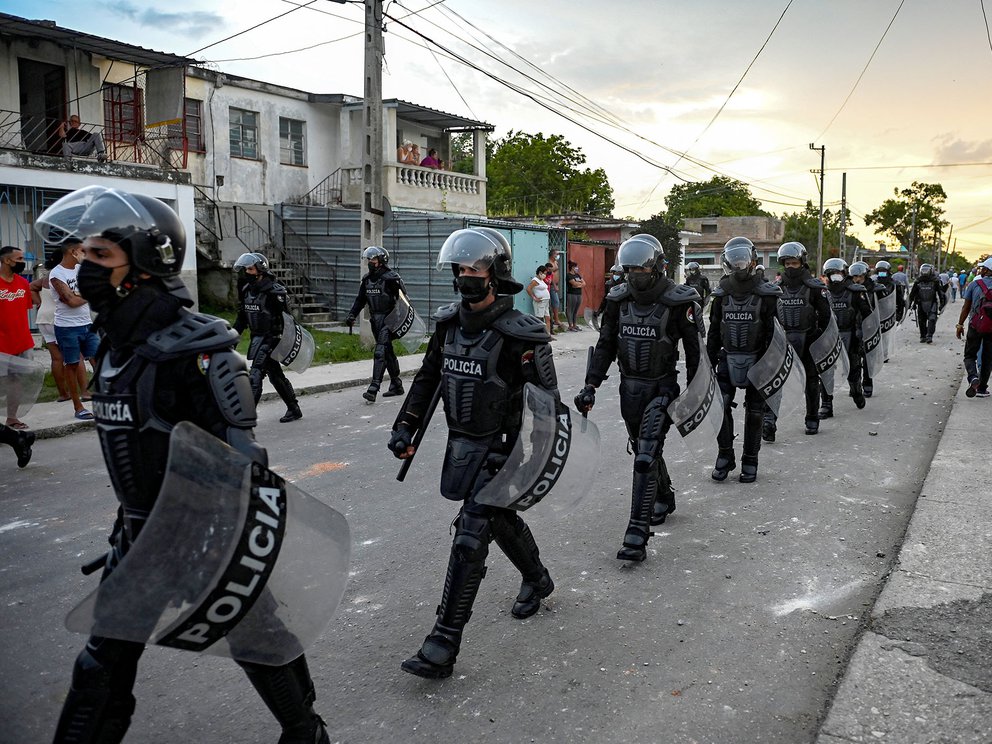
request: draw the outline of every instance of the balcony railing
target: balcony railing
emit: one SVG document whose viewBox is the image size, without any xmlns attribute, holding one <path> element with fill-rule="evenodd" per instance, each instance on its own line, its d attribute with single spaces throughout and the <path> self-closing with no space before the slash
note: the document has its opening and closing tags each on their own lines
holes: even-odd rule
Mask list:
<svg viewBox="0 0 992 744">
<path fill-rule="evenodd" d="M 184 137 L 178 136 L 166 126 L 147 128 L 139 135 L 123 135 L 127 141 L 121 141 L 118 132 L 108 136 L 108 129 L 102 125 L 83 123 L 80 128 L 91 135 L 101 135 L 108 161 L 146 165 L 184 170 L 187 164 L 188 145 Z M 62 145 L 63 138 L 59 136 L 59 122 L 49 118 L 0 109 L 0 148 L 15 150 L 56 157 L 64 157 Z M 96 160 L 98 154 L 95 150 L 85 157 Z"/>
</svg>

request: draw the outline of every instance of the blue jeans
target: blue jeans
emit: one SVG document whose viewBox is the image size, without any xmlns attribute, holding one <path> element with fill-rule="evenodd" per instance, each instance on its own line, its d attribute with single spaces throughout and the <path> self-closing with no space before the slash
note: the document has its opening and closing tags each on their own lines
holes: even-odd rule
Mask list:
<svg viewBox="0 0 992 744">
<path fill-rule="evenodd" d="M 62 354 L 64 366 L 75 365 L 82 359 L 91 359 L 95 357 L 99 346 L 99 338 L 97 334 L 92 332 L 90 324 L 79 326 L 55 326 L 56 342 Z"/>
</svg>

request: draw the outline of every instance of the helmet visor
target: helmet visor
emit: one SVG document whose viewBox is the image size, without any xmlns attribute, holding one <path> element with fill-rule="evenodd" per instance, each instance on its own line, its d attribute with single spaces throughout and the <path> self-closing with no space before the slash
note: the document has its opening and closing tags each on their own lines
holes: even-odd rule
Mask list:
<svg viewBox="0 0 992 744">
<path fill-rule="evenodd" d="M 100 186 L 90 186 L 76 191 L 61 198 L 42 213 L 36 222 L 36 231 L 47 242 L 61 243 L 70 236 L 82 241 L 90 237 L 102 237 L 117 243 L 123 242 L 136 232 L 153 230 L 156 226 L 156 220 L 140 202 L 124 192 Z"/>
<path fill-rule="evenodd" d="M 233 266 L 234 269 L 239 270 L 243 270 L 249 267 L 256 266 L 259 262 L 259 258 L 257 254 L 253 253 L 243 253 L 236 261 Z"/>
<path fill-rule="evenodd" d="M 752 247 L 743 245 L 739 245 L 728 248 L 724 253 L 723 258 L 724 265 L 731 271 L 738 270 L 743 270 L 749 268 L 754 260 Z"/>
<path fill-rule="evenodd" d="M 497 256 L 504 253 L 502 246 L 490 236 L 478 231 L 467 229 L 462 229 L 454 232 L 446 239 L 439 252 L 436 267 L 440 271 L 452 266 L 466 265 L 476 270 L 481 271 L 489 269 L 495 261 Z"/>
<path fill-rule="evenodd" d="M 617 263 L 626 268 L 633 267 L 654 268 L 658 257 L 658 250 L 652 242 L 644 238 L 635 236 L 621 244 L 617 254 Z"/>
</svg>

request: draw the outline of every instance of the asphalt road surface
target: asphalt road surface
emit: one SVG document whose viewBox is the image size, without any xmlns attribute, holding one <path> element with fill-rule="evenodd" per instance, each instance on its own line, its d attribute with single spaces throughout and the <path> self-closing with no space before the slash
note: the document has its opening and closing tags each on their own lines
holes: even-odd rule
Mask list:
<svg viewBox="0 0 992 744">
<path fill-rule="evenodd" d="M 257 436 L 269 449 L 273 468 L 348 516 L 354 541 L 350 583 L 337 614 L 308 654 L 317 689 L 317 707 L 338 742 L 756 742 L 789 744 L 812 741 L 905 531 L 960 379 L 961 345 L 952 341 L 952 320 L 942 316 L 934 345 L 919 345 L 913 328 L 906 327 L 863 412 L 843 392 L 835 398 L 835 415 L 815 437 L 803 435 L 802 410 L 780 423 L 777 443 L 763 445 L 756 484 L 715 483 L 708 477 L 717 449 L 690 457 L 670 439 L 668 462 L 678 494 L 678 510 L 651 540 L 648 561 L 633 566 L 616 560 L 629 511 L 631 461 L 618 411 L 616 371 L 601 389 L 592 417 L 602 432 L 602 455 L 587 497 L 564 517 L 542 504 L 526 514 L 557 586 L 536 616 L 520 622 L 509 613 L 520 579 L 495 545 L 453 677 L 439 683 L 412 677 L 398 668 L 428 633 L 441 592 L 456 506 L 437 494 L 444 432 L 433 426 L 405 484 L 394 480 L 398 464 L 384 447 L 399 400 L 366 405 L 358 388 L 303 398 L 304 420 L 282 426 L 278 402 L 263 404 Z M 6 461 L 0 495 L 0 617 L 5 649 L 0 691 L 0 741 L 25 744 L 50 740 L 83 636 L 64 630 L 63 618 L 96 584 L 96 576 L 82 577 L 78 567 L 103 551 L 116 506 L 94 431 L 38 442 L 33 464 L 21 472 Z M 233 661 L 157 648 L 145 651 L 136 684 L 137 707 L 128 742 L 275 742 L 279 729 Z M 581 386 L 585 355 L 560 349 L 556 358 L 563 395 L 570 401 Z"/>
</svg>

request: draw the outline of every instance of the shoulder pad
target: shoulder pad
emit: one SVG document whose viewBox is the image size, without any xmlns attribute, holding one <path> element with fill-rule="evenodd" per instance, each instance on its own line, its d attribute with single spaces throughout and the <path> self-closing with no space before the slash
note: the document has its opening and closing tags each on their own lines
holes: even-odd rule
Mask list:
<svg viewBox="0 0 992 744">
<path fill-rule="evenodd" d="M 386 280 L 400 280 L 400 275 L 394 270 L 391 269 L 382 276 Z"/>
<path fill-rule="evenodd" d="M 552 339 L 547 331 L 544 321 L 537 318 L 532 315 L 526 314 L 514 309 L 511 309 L 501 315 L 493 322 L 491 327 L 506 336 L 526 341 L 539 343 L 548 342 Z"/>
<path fill-rule="evenodd" d="M 814 277 L 808 277 L 804 279 L 804 284 L 809 287 L 820 290 L 825 289 L 826 285 L 818 279 Z"/>
<path fill-rule="evenodd" d="M 182 310 L 178 321 L 165 328 L 150 335 L 143 346 L 152 354 L 142 354 L 143 356 L 168 357 L 229 349 L 237 345 L 239 336 L 223 319 L 208 315 Z"/>
<path fill-rule="evenodd" d="M 434 313 L 433 318 L 436 322 L 441 322 L 446 321 L 456 316 L 458 313 L 460 302 L 453 302 L 451 304 L 439 307 L 437 311 Z"/>
<path fill-rule="evenodd" d="M 755 294 L 762 296 L 777 296 L 783 294 L 782 289 L 778 286 L 772 283 L 765 281 L 755 287 Z"/>
<path fill-rule="evenodd" d="M 632 296 L 627 283 L 623 282 L 613 287 L 607 295 L 607 299 L 618 302 Z"/>
<path fill-rule="evenodd" d="M 722 297 L 727 295 L 726 290 L 722 286 L 718 286 L 713 289 L 711 294 L 715 297 Z"/>
<path fill-rule="evenodd" d="M 861 292 L 867 292 L 866 286 L 865 288 L 864 285 L 856 284 L 853 283 L 847 288 L 851 291 L 856 293 Z"/>
<path fill-rule="evenodd" d="M 660 297 L 662 303 L 670 305 L 681 304 L 691 302 L 702 302 L 702 298 L 693 286 L 685 285 L 680 285 L 674 284 Z"/>
<path fill-rule="evenodd" d="M 269 291 L 273 294 L 280 295 L 287 295 L 287 290 L 285 286 L 277 282 L 273 282 L 273 283 Z"/>
</svg>

